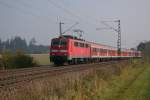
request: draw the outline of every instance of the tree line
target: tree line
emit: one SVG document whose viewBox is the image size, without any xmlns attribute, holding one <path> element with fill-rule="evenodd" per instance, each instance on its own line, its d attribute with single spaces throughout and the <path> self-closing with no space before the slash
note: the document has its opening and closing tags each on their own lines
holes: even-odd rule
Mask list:
<svg viewBox="0 0 150 100">
<path fill-rule="evenodd" d="M 32 53 L 36 54 L 43 53 L 48 53 L 49 51 L 49 46 L 41 45 L 37 45 L 36 42 L 35 38 L 32 38 L 29 43 L 28 45 L 26 41 L 27 40 L 20 38 L 22 37 L 17 36 L 16 37 L 9 39 L 5 40 L 7 41 L 2 41 L 0 38 L 0 53 L 2 53 L 2 52 L 7 50 L 12 52 L 21 51 L 25 52 L 26 53 Z"/>
</svg>

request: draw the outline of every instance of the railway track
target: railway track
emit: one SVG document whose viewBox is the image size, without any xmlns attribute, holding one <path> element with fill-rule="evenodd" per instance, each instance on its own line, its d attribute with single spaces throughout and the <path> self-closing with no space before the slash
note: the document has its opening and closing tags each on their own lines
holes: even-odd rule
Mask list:
<svg viewBox="0 0 150 100">
<path fill-rule="evenodd" d="M 116 63 L 116 61 L 111 61 L 113 62 L 106 62 L 90 64 L 73 65 L 57 67 L 47 66 L 42 67 L 28 68 L 12 70 L 5 71 L 1 71 L 0 74 L 0 89 L 2 89 L 12 87 L 16 87 L 22 84 L 24 84 L 36 79 L 38 79 L 46 77 L 50 77 L 60 75 L 66 73 L 78 71 L 87 70 L 91 68 L 98 67 L 100 67 L 102 65 L 108 65 L 114 63 Z M 100 66 L 95 66 L 95 65 L 99 65 Z"/>
</svg>

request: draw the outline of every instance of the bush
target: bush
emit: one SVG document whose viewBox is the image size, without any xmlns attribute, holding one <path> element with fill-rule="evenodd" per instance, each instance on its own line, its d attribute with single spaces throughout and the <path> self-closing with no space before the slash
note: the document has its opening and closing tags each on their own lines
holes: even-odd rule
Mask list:
<svg viewBox="0 0 150 100">
<path fill-rule="evenodd" d="M 0 70 L 4 68 L 3 62 L 1 58 L 0 59 Z"/>
<path fill-rule="evenodd" d="M 5 69 L 19 68 L 23 68 L 32 67 L 36 66 L 38 64 L 32 59 L 34 58 L 28 55 L 23 53 L 24 52 L 20 52 L 12 53 L 7 51 L 7 52 L 2 53 L 2 64 Z"/>
</svg>

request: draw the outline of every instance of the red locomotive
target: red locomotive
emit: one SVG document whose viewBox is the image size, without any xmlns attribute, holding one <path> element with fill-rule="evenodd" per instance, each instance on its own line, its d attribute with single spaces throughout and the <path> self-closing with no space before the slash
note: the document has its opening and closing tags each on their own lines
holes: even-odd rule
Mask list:
<svg viewBox="0 0 150 100">
<path fill-rule="evenodd" d="M 118 55 L 117 50 L 117 48 L 105 45 L 95 43 L 86 41 L 82 39 L 80 39 L 76 37 L 68 35 L 64 35 L 57 38 L 52 39 L 51 43 L 50 52 L 50 61 L 57 65 L 60 65 L 65 63 L 72 64 L 83 63 L 88 62 L 103 61 L 110 60 L 125 59 L 130 58 L 141 57 L 141 52 L 139 51 L 127 49 L 122 49 L 120 55 Z"/>
</svg>

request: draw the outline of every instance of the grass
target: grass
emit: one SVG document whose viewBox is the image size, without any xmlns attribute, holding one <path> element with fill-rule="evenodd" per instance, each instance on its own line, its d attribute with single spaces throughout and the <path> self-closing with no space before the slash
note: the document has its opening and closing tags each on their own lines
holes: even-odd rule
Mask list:
<svg viewBox="0 0 150 100">
<path fill-rule="evenodd" d="M 136 79 L 137 80 L 134 80 L 130 86 L 128 88 L 122 95 L 122 100 L 150 100 L 150 94 L 149 96 L 150 92 L 150 66 L 144 70 Z"/>
<path fill-rule="evenodd" d="M 38 64 L 41 65 L 50 65 L 50 63 L 49 54 L 31 54 L 31 55 L 35 60 L 35 62 L 36 60 Z"/>
<path fill-rule="evenodd" d="M 32 82 L 28 85 L 27 86 L 23 86 L 24 90 L 14 93 L 9 97 L 13 100 L 13 97 L 15 98 L 14 100 L 150 100 L 150 95 L 149 97 L 150 89 L 150 64 L 144 62 L 140 60 L 133 60 L 135 61 L 116 64 L 108 65 L 101 67 L 98 69 L 91 70 L 80 72 L 75 72 L 69 73 L 51 78 L 46 78 L 42 80 L 37 80 Z"/>
<path fill-rule="evenodd" d="M 140 95 L 137 95 L 141 92 L 140 89 L 141 89 L 143 84 L 141 83 L 141 88 L 140 86 L 138 90 L 138 87 L 134 84 L 137 84 L 141 82 L 140 78 L 147 70 L 147 68 L 148 70 L 150 66 L 149 64 L 137 63 L 133 64 L 135 65 L 129 66 L 127 67 L 129 68 L 125 68 L 119 76 L 114 76 L 111 81 L 108 81 L 108 82 L 110 86 L 106 87 L 108 88 L 104 90 L 105 94 L 102 97 L 104 98 L 101 100 L 144 100 L 146 99 L 142 99 L 136 98 Z M 143 76 L 145 77 L 149 77 L 150 79 L 150 77 L 147 73 L 147 76 Z M 145 91 L 147 87 L 144 87 Z M 141 96 L 141 98 L 145 98 L 143 97 Z M 150 85 L 149 82 L 148 84 Z M 145 81 L 147 81 L 146 79 Z M 148 99 L 149 100 L 150 98 Z"/>
</svg>

